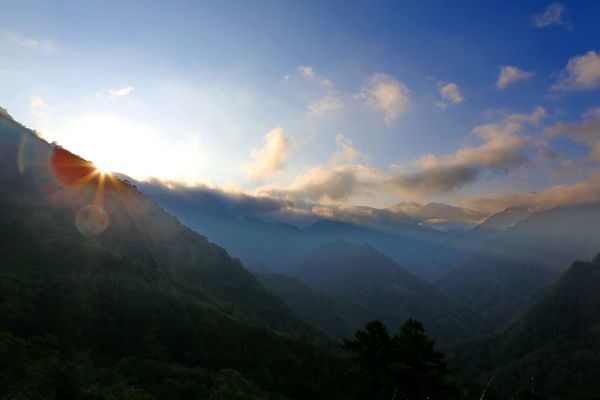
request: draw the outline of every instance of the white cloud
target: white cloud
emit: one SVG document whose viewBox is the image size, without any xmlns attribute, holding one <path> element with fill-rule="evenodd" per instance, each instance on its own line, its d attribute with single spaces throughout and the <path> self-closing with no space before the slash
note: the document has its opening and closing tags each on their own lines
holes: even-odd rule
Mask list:
<svg viewBox="0 0 600 400">
<path fill-rule="evenodd" d="M 33 117 L 37 123 L 42 123 L 44 119 L 45 119 L 52 113 L 56 111 L 56 109 L 50 105 L 42 98 L 38 96 L 32 96 L 30 103 L 31 113 Z"/>
<path fill-rule="evenodd" d="M 39 39 L 30 37 L 26 37 L 16 33 L 8 31 L 4 31 L 1 36 L 3 41 L 14 45 L 32 50 L 35 50 L 43 52 L 50 52 L 55 50 L 56 46 L 54 42 L 50 40 L 46 39 Z"/>
<path fill-rule="evenodd" d="M 561 79 L 551 88 L 554 90 L 592 90 L 600 87 L 600 56 L 592 50 L 583 55 L 573 57 L 569 60 L 565 69 L 561 74 Z"/>
<path fill-rule="evenodd" d="M 130 86 L 126 86 L 118 89 L 111 89 L 109 92 L 110 96 L 114 98 L 123 97 L 125 97 L 129 95 L 133 92 L 134 88 L 135 87 Z"/>
<path fill-rule="evenodd" d="M 565 5 L 558 3 L 552 3 L 541 13 L 533 16 L 533 23 L 535 27 L 539 28 L 543 28 L 554 25 L 562 26 L 570 30 L 572 27 L 571 23 L 566 20 L 565 17 L 566 8 Z"/>
<path fill-rule="evenodd" d="M 242 164 L 242 169 L 246 174 L 248 179 L 252 181 L 259 181 L 264 179 L 268 176 L 283 169 L 285 166 L 289 144 L 282 127 L 276 127 L 265 135 L 264 140 L 264 146 L 259 149 L 255 149 L 251 151 L 251 155 L 252 161 Z"/>
<path fill-rule="evenodd" d="M 304 77 L 310 79 L 315 77 L 314 70 L 312 66 L 299 66 L 297 69 L 300 74 Z"/>
<path fill-rule="evenodd" d="M 336 97 L 332 95 L 329 95 L 313 103 L 309 104 L 309 116 L 322 116 L 330 112 L 339 110 L 343 108 L 343 102 Z"/>
<path fill-rule="evenodd" d="M 338 147 L 338 151 L 332 155 L 330 160 L 330 164 L 335 165 L 341 165 L 351 163 L 355 161 L 359 156 L 359 152 L 355 149 L 351 140 L 345 137 L 341 134 L 336 134 L 336 143 Z"/>
<path fill-rule="evenodd" d="M 344 104 L 333 87 L 333 83 L 328 79 L 323 78 L 316 74 L 315 69 L 311 66 L 299 66 L 297 69 L 297 73 L 313 85 L 310 92 L 311 101 L 308 105 L 308 117 L 321 117 L 332 112 L 334 112 L 344 108 Z"/>
<path fill-rule="evenodd" d="M 459 87 L 454 83 L 441 81 L 437 81 L 437 86 L 439 93 L 443 100 L 439 102 L 438 101 L 437 106 L 441 108 L 445 108 L 450 105 L 460 103 L 464 101 L 464 98 L 460 91 Z"/>
<path fill-rule="evenodd" d="M 262 192 L 269 195 L 295 201 L 322 201 L 327 202 L 343 200 L 356 194 L 363 194 L 371 188 L 375 188 L 378 182 L 382 180 L 382 173 L 376 169 L 361 165 L 353 164 L 360 156 L 360 152 L 354 148 L 352 141 L 341 134 L 337 134 L 335 140 L 338 148 L 325 163 L 312 166 L 301 173 L 286 188 L 280 189 L 264 188 Z"/>
<path fill-rule="evenodd" d="M 505 65 L 500 67 L 500 72 L 496 83 L 496 87 L 501 90 L 506 88 L 508 86 L 513 84 L 517 82 L 526 80 L 532 77 L 535 73 L 531 71 L 525 71 L 518 68 L 514 66 Z"/>
<path fill-rule="evenodd" d="M 357 97 L 363 100 L 371 108 L 384 114 L 384 122 L 389 126 L 399 117 L 406 112 L 410 104 L 410 91 L 406 85 L 389 75 L 382 73 L 374 73 L 369 79 L 367 86 L 361 90 Z"/>
<path fill-rule="evenodd" d="M 311 82 L 325 87 L 329 87 L 334 84 L 328 79 L 322 78 L 316 74 L 312 66 L 299 66 L 297 69 L 298 73 L 304 78 Z"/>
</svg>

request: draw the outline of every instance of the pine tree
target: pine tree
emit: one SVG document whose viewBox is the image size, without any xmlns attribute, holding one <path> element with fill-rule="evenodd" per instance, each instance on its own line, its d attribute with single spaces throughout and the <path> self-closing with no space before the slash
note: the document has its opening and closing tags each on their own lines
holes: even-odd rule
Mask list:
<svg viewBox="0 0 600 400">
<path fill-rule="evenodd" d="M 364 329 L 356 331 L 352 340 L 344 339 L 343 348 L 353 353 L 355 359 L 360 368 L 365 374 L 370 383 L 370 399 L 381 399 L 387 385 L 387 380 L 389 373 L 391 339 L 384 324 L 379 321 L 372 321 L 367 324 Z"/>
<path fill-rule="evenodd" d="M 410 318 L 402 327 L 399 333 L 392 338 L 390 372 L 398 393 L 402 394 L 402 398 L 413 400 L 442 398 L 449 399 L 457 396 L 458 392 L 456 385 L 451 381 L 452 371 L 448 368 L 443 352 L 436 350 L 434 340 L 428 337 L 421 323 Z"/>
</svg>

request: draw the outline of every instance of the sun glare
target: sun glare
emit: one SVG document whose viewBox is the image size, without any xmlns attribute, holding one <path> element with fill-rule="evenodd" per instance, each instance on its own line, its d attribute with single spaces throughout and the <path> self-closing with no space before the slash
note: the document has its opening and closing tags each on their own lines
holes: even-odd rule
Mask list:
<svg viewBox="0 0 600 400">
<path fill-rule="evenodd" d="M 66 125 L 54 127 L 49 133 L 47 139 L 51 141 L 55 140 L 61 145 L 86 159 L 91 161 L 96 169 L 104 174 L 119 172 L 141 180 L 153 177 L 165 179 L 182 179 L 192 182 L 199 180 L 198 174 L 203 171 L 203 162 L 205 157 L 196 141 L 192 140 L 183 143 L 173 144 L 168 141 L 161 132 L 151 126 L 138 123 L 119 116 L 109 115 L 88 115 L 73 119 Z"/>
</svg>

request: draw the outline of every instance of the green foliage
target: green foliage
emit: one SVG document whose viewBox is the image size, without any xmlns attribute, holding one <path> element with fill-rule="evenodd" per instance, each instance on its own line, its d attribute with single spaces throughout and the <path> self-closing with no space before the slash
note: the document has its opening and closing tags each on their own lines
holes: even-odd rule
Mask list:
<svg viewBox="0 0 600 400">
<path fill-rule="evenodd" d="M 243 377 L 241 374 L 234 370 L 223 370 L 218 373 L 214 383 L 215 387 L 211 392 L 208 398 L 210 400 L 266 400 L 267 398 L 263 396 L 260 390 L 254 385 Z"/>
</svg>

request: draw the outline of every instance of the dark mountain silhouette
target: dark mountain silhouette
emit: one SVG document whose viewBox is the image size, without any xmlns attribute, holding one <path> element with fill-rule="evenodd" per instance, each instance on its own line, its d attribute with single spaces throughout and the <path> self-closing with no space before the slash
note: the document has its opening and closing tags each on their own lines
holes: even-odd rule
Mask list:
<svg viewBox="0 0 600 400">
<path fill-rule="evenodd" d="M 551 288 L 542 300 L 522 317 L 512 323 L 503 333 L 482 341 L 462 344 L 454 351 L 455 359 L 466 374 L 476 376 L 483 382 L 493 376 L 495 380 L 490 388 L 490 398 L 505 398 L 523 388 L 528 388 L 540 393 L 542 398 L 555 399 L 593 399 L 600 393 L 600 383 L 597 378 L 600 373 L 600 294 L 600 254 L 591 262 L 576 261 Z"/>
<path fill-rule="evenodd" d="M 308 285 L 325 293 L 337 301 L 341 301 L 369 311 L 384 321 L 395 332 L 407 319 L 412 317 L 422 320 L 429 331 L 443 343 L 448 343 L 481 333 L 485 329 L 481 319 L 415 275 L 407 271 L 391 259 L 367 244 L 356 245 L 343 241 L 337 241 L 324 244 L 310 254 L 294 272 L 297 277 Z"/>
<path fill-rule="evenodd" d="M 558 207 L 535 213 L 519 221 L 489 242 L 482 251 L 472 256 L 461 266 L 449 272 L 435 283 L 437 287 L 489 318 L 496 326 L 500 326 L 510 320 L 516 311 L 529 302 L 530 295 L 557 279 L 573 259 L 590 259 L 600 247 L 600 203 L 584 204 Z"/>
</svg>

